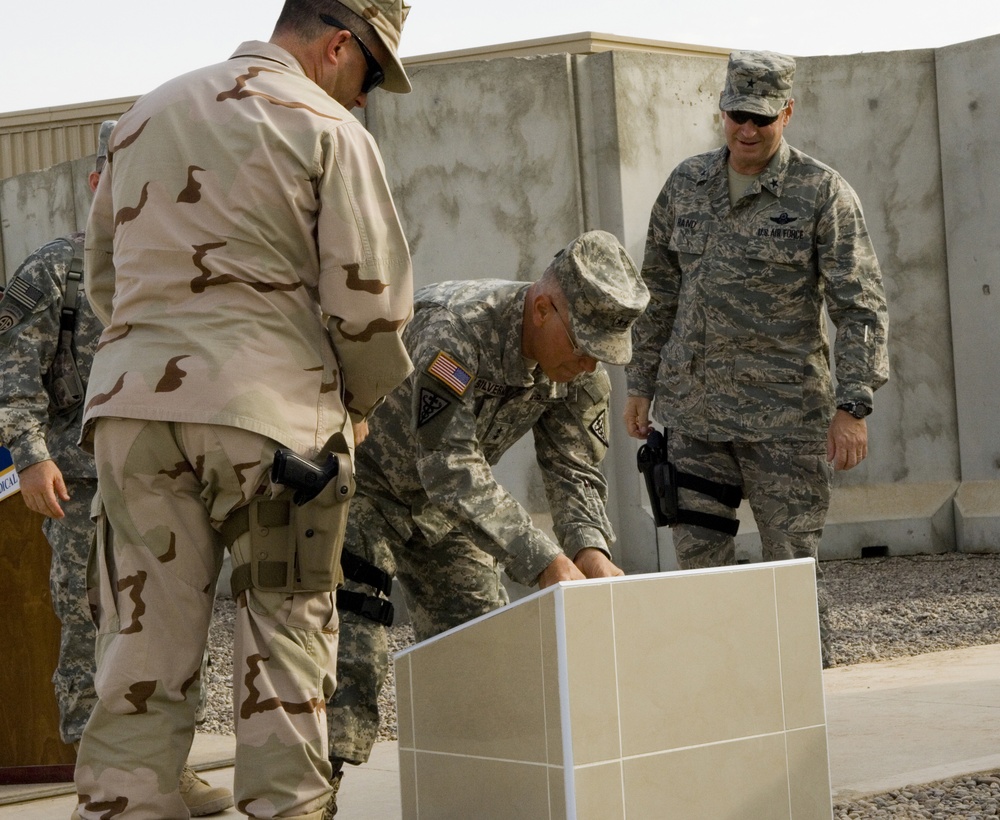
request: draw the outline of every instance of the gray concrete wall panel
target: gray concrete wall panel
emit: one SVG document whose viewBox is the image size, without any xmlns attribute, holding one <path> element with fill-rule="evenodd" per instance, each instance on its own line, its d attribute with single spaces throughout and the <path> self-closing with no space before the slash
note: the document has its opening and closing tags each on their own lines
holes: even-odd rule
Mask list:
<svg viewBox="0 0 1000 820">
<path fill-rule="evenodd" d="M 537 278 L 554 254 L 583 230 L 576 112 L 570 56 L 512 58 L 434 66 L 414 71 L 412 93 L 405 95 L 378 94 L 367 114 L 368 124 L 378 140 L 413 257 L 417 285 L 453 279 L 496 277 L 529 281 Z"/>
<path fill-rule="evenodd" d="M 998 215 L 1000 211 L 1000 154 L 995 136 L 1000 125 L 1000 85 L 995 81 L 1000 72 L 1000 35 L 938 50 L 937 54 L 937 93 L 940 109 L 940 128 L 951 308 L 955 332 L 955 390 L 959 397 L 958 420 L 962 480 L 969 481 L 1000 481 L 1000 339 L 1000 243 L 998 239 Z M 1000 517 L 1000 504 L 993 512 Z"/>
<path fill-rule="evenodd" d="M 855 470 L 837 475 L 838 486 L 900 482 L 930 482 L 960 478 L 951 317 L 949 301 L 934 60 L 932 51 L 905 52 L 802 59 L 797 63 L 795 114 L 786 133 L 790 142 L 841 172 L 858 192 L 882 267 L 889 310 L 890 380 L 875 395 L 876 412 L 869 418 L 870 457 Z"/>
</svg>

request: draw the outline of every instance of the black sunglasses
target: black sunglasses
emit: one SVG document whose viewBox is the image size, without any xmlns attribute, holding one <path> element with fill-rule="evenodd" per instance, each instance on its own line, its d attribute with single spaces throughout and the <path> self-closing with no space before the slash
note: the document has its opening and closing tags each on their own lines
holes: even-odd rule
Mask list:
<svg viewBox="0 0 1000 820">
<path fill-rule="evenodd" d="M 743 111 L 727 111 L 726 114 L 733 122 L 739 125 L 744 125 L 749 119 L 758 128 L 763 128 L 771 125 L 777 120 L 778 116 L 766 116 Z"/>
<path fill-rule="evenodd" d="M 359 46 L 366 61 L 367 69 L 362 86 L 362 93 L 368 93 L 380 85 L 385 80 L 385 75 L 380 65 L 366 45 L 357 35 L 341 22 L 326 14 L 320 13 L 319 16 L 322 21 L 329 26 L 348 31 L 352 36 Z"/>
</svg>

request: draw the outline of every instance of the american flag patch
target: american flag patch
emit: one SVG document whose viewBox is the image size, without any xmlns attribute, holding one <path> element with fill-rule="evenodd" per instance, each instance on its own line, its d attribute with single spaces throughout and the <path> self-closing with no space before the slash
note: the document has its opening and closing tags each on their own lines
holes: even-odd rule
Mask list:
<svg viewBox="0 0 1000 820">
<path fill-rule="evenodd" d="M 441 350 L 435 357 L 426 372 L 441 381 L 459 396 L 463 396 L 472 381 L 472 375 L 447 354 Z"/>
<path fill-rule="evenodd" d="M 26 307 L 29 311 L 33 310 L 43 295 L 42 291 L 19 278 L 15 278 L 9 284 L 4 294 L 4 300 L 8 299 L 13 299 Z"/>
</svg>

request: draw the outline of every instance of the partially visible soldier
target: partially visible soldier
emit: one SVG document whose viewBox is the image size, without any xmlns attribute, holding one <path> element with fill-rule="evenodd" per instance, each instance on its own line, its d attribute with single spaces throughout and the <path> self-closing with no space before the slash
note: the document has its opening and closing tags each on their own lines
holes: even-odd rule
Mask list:
<svg viewBox="0 0 1000 820">
<path fill-rule="evenodd" d="M 504 605 L 508 600 L 500 575 L 501 566 L 516 582 L 544 587 L 559 581 L 624 574 L 610 559 L 613 531 L 605 511 L 607 487 L 599 468 L 608 446 L 609 377 L 599 362 L 625 364 L 631 357 L 630 327 L 645 307 L 649 296 L 632 261 L 613 235 L 593 230 L 570 242 L 535 283 L 484 279 L 436 284 L 416 292 L 413 321 L 403 335 L 416 370 L 373 416 L 370 435 L 357 450 L 356 489 L 345 538 L 347 582 L 338 599 L 342 617 L 337 690 L 327 706 L 335 789 L 339 784 L 344 762 L 358 765 L 368 760 L 378 727 L 378 695 L 388 669 L 385 597 L 394 572 L 402 588 L 417 640 L 422 640 Z M 512 445 L 531 431 L 559 545 L 537 528 L 526 510 L 496 481 L 491 468 Z"/>
<path fill-rule="evenodd" d="M 61 623 L 59 656 L 53 679 L 60 716 L 60 735 L 64 743 L 77 745 L 96 700 L 93 677 L 95 629 L 88 604 L 86 569 L 95 526 L 89 514 L 97 483 L 94 459 L 77 446 L 82 424 L 82 406 L 93 357 L 103 327 L 91 309 L 83 288 L 84 233 L 77 232 L 50 242 L 29 255 L 15 273 L 0 302 L 0 353 L 6 363 L 0 375 L 0 439 L 10 450 L 20 478 L 21 497 L 29 509 L 46 517 L 42 528 L 51 547 L 50 591 L 54 610 Z M 230 790 L 211 786 L 185 766 L 179 787 L 192 816 L 212 814 L 234 805 Z M 95 191 L 107 159 L 108 139 L 116 121 L 110 120 L 101 124 L 96 166 L 88 175 L 89 190 Z"/>
</svg>

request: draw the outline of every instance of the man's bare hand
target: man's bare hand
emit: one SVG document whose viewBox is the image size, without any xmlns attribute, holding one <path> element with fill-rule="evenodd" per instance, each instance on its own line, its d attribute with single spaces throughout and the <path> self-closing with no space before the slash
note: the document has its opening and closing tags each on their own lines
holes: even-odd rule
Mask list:
<svg viewBox="0 0 1000 820">
<path fill-rule="evenodd" d="M 355 446 L 359 446 L 369 433 L 369 426 L 367 420 L 363 420 L 361 421 L 352 423 L 354 440 Z"/>
<path fill-rule="evenodd" d="M 623 417 L 628 435 L 631 437 L 645 440 L 650 431 L 649 413 L 652 401 L 648 398 L 639 396 L 627 396 Z"/>
<path fill-rule="evenodd" d="M 835 470 L 849 470 L 861 463 L 867 457 L 867 425 L 865 419 L 858 419 L 843 410 L 837 410 L 828 431 L 828 440 L 827 461 L 832 463 Z"/>
<path fill-rule="evenodd" d="M 613 577 L 624 575 L 624 571 L 613 563 L 602 550 L 595 548 L 586 548 L 579 551 L 573 560 L 576 565 L 587 578 Z"/>
<path fill-rule="evenodd" d="M 62 474 L 53 460 L 45 460 L 18 471 L 21 495 L 27 507 L 34 512 L 50 518 L 61 519 L 65 516 L 59 501 L 69 501 L 70 499 Z"/>
<path fill-rule="evenodd" d="M 556 583 L 564 581 L 584 580 L 586 576 L 579 569 L 566 555 L 560 553 L 537 577 L 539 588 L 543 589 Z"/>
</svg>

